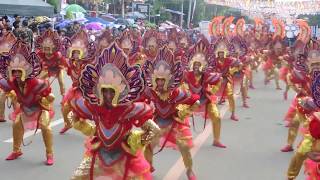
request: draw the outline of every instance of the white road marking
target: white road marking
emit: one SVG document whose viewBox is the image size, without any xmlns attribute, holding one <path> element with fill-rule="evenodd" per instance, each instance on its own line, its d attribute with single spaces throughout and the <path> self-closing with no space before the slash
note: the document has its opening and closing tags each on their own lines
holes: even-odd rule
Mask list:
<svg viewBox="0 0 320 180">
<path fill-rule="evenodd" d="M 60 118 L 60 119 L 53 121 L 50 123 L 50 127 L 52 128 L 60 124 L 64 123 L 64 122 L 63 118 Z M 33 136 L 34 132 L 34 130 L 30 131 L 28 131 L 24 133 L 24 139 L 29 138 L 27 137 Z M 11 139 L 8 139 L 2 142 L 9 143 L 13 143 L 13 138 L 9 138 Z M 36 134 L 39 134 L 41 132 L 41 128 L 40 130 L 39 128 Z"/>
<path fill-rule="evenodd" d="M 195 138 L 194 142 L 194 146 L 191 150 L 191 155 L 193 159 L 194 157 L 197 153 L 208 138 L 212 132 L 212 130 L 211 125 L 207 125 L 204 131 Z M 178 180 L 179 178 L 185 170 L 185 169 L 181 155 L 180 157 L 176 162 L 170 169 L 163 179 L 164 180 Z M 228 110 L 228 105 L 226 104 L 222 106 L 222 107 L 220 110 L 220 114 L 221 118 L 223 118 Z M 238 99 L 239 95 L 235 95 L 235 100 Z"/>
</svg>

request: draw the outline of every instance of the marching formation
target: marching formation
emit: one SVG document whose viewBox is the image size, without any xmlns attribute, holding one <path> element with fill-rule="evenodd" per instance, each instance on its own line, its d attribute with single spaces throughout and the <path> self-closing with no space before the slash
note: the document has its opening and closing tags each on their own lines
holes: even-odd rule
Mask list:
<svg viewBox="0 0 320 180">
<path fill-rule="evenodd" d="M 152 172 L 156 170 L 153 165 L 153 157 L 166 148 L 172 148 L 180 152 L 186 169 L 186 175 L 189 180 L 196 180 L 191 153 L 193 145 L 190 125 L 196 115 L 202 117 L 205 127 L 207 118 L 211 120 L 213 137 L 212 144 L 215 148 L 226 148 L 221 139 L 222 123 L 218 106 L 228 101 L 231 121 L 238 121 L 235 94 L 240 93 L 243 108 L 249 108 L 249 90 L 254 88 L 253 76 L 256 71 L 262 69 L 265 74 L 265 85 L 275 80 L 276 90 L 281 90 L 280 79 L 286 84 L 283 94 L 284 100 L 288 100 L 288 90 L 296 91 L 296 95 L 285 117 L 288 129 L 288 139 L 281 152 L 293 151 L 293 144 L 300 131 L 304 137 L 293 156 L 287 172 L 288 179 L 295 179 L 304 163 L 307 175 L 311 179 L 320 179 L 320 116 L 319 112 L 320 102 L 319 90 L 320 74 L 320 42 L 310 38 L 310 28 L 305 21 L 300 20 L 296 22 L 300 29 L 300 34 L 292 46 L 284 43 L 284 22 L 275 18 L 272 22 L 275 32 L 271 32 L 269 26 L 260 19 L 255 19 L 254 28 L 245 30 L 245 19 L 238 19 L 234 29 L 229 28 L 235 17 L 214 17 L 209 26 L 210 40 L 200 33 L 193 40 L 184 30 L 175 28 L 160 31 L 156 29 L 149 29 L 143 33 L 136 29 L 126 29 L 118 36 L 114 36 L 110 30 L 106 30 L 93 42 L 85 29 L 80 29 L 70 38 L 61 36 L 55 31 L 49 28 L 35 39 L 33 46 L 9 32 L 0 36 L 0 89 L 0 120 L 5 122 L 5 101 L 11 100 L 13 111 L 10 115 L 12 122 L 13 148 L 6 160 L 14 160 L 23 155 L 21 145 L 30 145 L 24 143 L 23 136 L 25 131 L 32 130 L 36 133 L 40 128 L 46 152 L 46 165 L 54 165 L 53 135 L 49 125 L 54 116 L 53 103 L 56 97 L 52 93 L 51 85 L 56 78 L 58 80 L 62 97 L 61 110 L 65 126 L 59 131 L 62 135 L 72 128 L 81 132 L 86 138 L 83 160 L 72 176 L 73 180 L 87 179 L 92 180 L 107 177 L 113 179 L 152 179 Z M 72 80 L 72 86 L 66 91 L 64 81 L 64 71 Z"/>
</svg>

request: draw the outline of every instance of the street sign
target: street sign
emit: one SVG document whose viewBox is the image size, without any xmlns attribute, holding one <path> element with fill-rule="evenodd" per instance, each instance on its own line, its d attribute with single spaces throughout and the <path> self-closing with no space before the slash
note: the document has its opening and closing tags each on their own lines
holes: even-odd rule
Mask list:
<svg viewBox="0 0 320 180">
<path fill-rule="evenodd" d="M 136 4 L 136 8 L 138 12 L 143 13 L 149 13 L 150 9 L 150 5 L 148 4 Z"/>
</svg>

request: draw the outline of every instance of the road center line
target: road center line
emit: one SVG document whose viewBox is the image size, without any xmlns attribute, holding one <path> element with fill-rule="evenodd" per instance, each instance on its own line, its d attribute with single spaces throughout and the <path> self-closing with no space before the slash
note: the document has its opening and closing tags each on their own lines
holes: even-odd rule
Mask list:
<svg viewBox="0 0 320 180">
<path fill-rule="evenodd" d="M 194 142 L 194 146 L 191 150 L 191 155 L 193 159 L 194 157 L 203 145 L 208 138 L 212 132 L 212 130 L 211 125 L 207 125 L 204 131 L 195 138 Z M 164 176 L 163 180 L 178 180 L 179 178 L 185 170 L 185 169 L 181 155 L 180 157 L 176 162 L 170 169 L 166 175 Z M 220 109 L 220 114 L 222 120 L 228 110 L 228 105 L 226 104 Z M 234 100 L 238 99 L 239 95 L 237 93 L 234 98 L 236 99 Z"/>
</svg>

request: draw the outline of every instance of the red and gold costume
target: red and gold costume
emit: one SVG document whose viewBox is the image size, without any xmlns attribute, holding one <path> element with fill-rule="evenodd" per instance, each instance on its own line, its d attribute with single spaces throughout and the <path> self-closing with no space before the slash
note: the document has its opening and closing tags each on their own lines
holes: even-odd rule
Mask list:
<svg viewBox="0 0 320 180">
<path fill-rule="evenodd" d="M 209 47 L 209 43 L 204 37 L 194 45 L 189 53 L 190 53 L 189 59 L 189 70 L 185 73 L 184 77 L 184 81 L 191 93 L 196 94 L 200 96 L 200 104 L 202 108 L 200 106 L 200 111 L 204 112 L 204 117 L 208 116 L 211 120 L 212 125 L 212 129 L 214 138 L 213 145 L 217 147 L 226 148 L 220 141 L 221 123 L 221 119 L 217 105 L 216 107 L 217 102 L 217 98 L 214 93 L 219 89 L 221 81 L 221 75 L 217 73 L 212 73 L 212 63 L 210 58 Z M 199 69 L 195 69 L 196 64 L 200 65 Z"/>
<path fill-rule="evenodd" d="M 151 29 L 144 33 L 142 42 L 143 52 L 144 56 L 146 60 L 154 60 L 158 53 L 158 49 L 161 48 L 162 43 L 163 43 L 160 39 L 160 35 L 156 30 L 152 29 Z"/>
<path fill-rule="evenodd" d="M 97 41 L 96 46 L 96 50 L 97 48 L 96 54 L 97 52 L 99 56 L 104 49 L 109 47 L 109 45 L 110 45 L 114 42 L 115 38 L 113 35 L 111 30 L 106 30 L 97 38 L 96 43 Z"/>
<path fill-rule="evenodd" d="M 67 65 L 67 73 L 70 77 L 72 81 L 72 85 L 63 98 L 61 105 L 61 109 L 64 120 L 64 128 L 59 133 L 63 134 L 73 126 L 77 129 L 78 123 L 85 123 L 84 120 L 78 121 L 79 108 L 75 102 L 79 101 L 83 101 L 81 92 L 79 88 L 79 78 L 82 70 L 84 66 L 94 60 L 96 51 L 95 50 L 94 44 L 89 42 L 89 35 L 83 30 L 79 30 L 71 39 L 67 38 L 64 48 L 66 49 Z M 70 112 L 73 112 L 73 116 L 70 118 Z M 75 53 L 78 53 L 78 56 L 75 56 Z M 87 119 L 88 118 L 82 118 Z"/>
<path fill-rule="evenodd" d="M 215 65 L 216 71 L 222 75 L 223 80 L 219 90 L 221 94 L 221 98 L 219 102 L 220 104 L 224 102 L 225 100 L 225 96 L 227 96 L 229 104 L 229 109 L 231 112 L 231 119 L 237 121 L 238 119 L 235 114 L 235 101 L 233 93 L 234 86 L 233 79 L 234 74 L 239 68 L 239 61 L 236 60 L 229 57 L 227 57 L 227 54 L 232 51 L 232 46 L 228 41 L 228 40 L 223 37 L 220 37 L 214 45 L 213 50 L 215 57 Z M 223 54 L 223 57 L 219 57 L 218 55 L 219 53 Z"/>
<path fill-rule="evenodd" d="M 86 101 L 82 105 L 85 114 L 91 117 L 95 124 L 94 136 L 90 137 L 86 147 L 87 151 L 81 164 L 75 172 L 71 179 L 77 180 L 84 179 L 104 179 L 108 178 L 117 180 L 142 179 L 152 179 L 150 171 L 149 163 L 145 160 L 142 152 L 143 146 L 147 145 L 159 132 L 158 126 L 151 120 L 153 115 L 153 109 L 148 105 L 142 102 L 133 103 L 140 95 L 143 91 L 144 87 L 144 83 L 141 69 L 137 66 L 129 67 L 127 58 L 123 51 L 114 42 L 109 48 L 104 50 L 97 60 L 94 65 L 87 64 L 81 74 L 80 80 L 80 88 Z M 110 100 L 106 99 L 103 93 L 106 90 L 112 90 L 115 94 Z M 133 126 L 139 127 L 143 130 L 133 130 Z M 111 106 L 105 103 L 107 100 L 112 102 Z"/>
<path fill-rule="evenodd" d="M 240 70 L 238 73 L 238 77 L 235 78 L 235 80 L 238 79 L 240 80 L 240 90 L 242 98 L 243 106 L 243 107 L 248 108 L 249 108 L 248 103 L 247 105 L 248 91 L 250 78 L 252 81 L 252 71 L 251 67 L 252 59 L 251 60 L 248 56 L 247 58 L 248 49 L 246 44 L 244 40 L 239 36 L 236 36 L 232 38 L 230 42 L 233 46 L 234 50 L 234 58 L 240 62 L 241 63 Z"/>
<path fill-rule="evenodd" d="M 5 63 L 1 63 L 1 73 L 4 78 L 0 81 L 1 88 L 7 92 L 13 90 L 15 93 L 19 107 L 16 108 L 13 117 L 14 117 L 13 130 L 13 151 L 7 158 L 7 160 L 13 160 L 22 155 L 21 149 L 21 145 L 23 141 L 24 129 L 41 129 L 44 143 L 46 148 L 47 161 L 46 162 L 47 165 L 52 165 L 53 163 L 52 134 L 50 126 L 49 127 L 52 113 L 52 104 L 54 97 L 51 93 L 51 88 L 47 81 L 36 78 L 36 76 L 40 74 L 41 68 L 40 60 L 36 53 L 32 53 L 29 46 L 21 41 L 17 41 L 10 51 L 9 54 L 9 60 Z M 12 73 L 17 71 L 22 74 L 17 80 L 17 76 Z"/>
<path fill-rule="evenodd" d="M 6 62 L 9 58 L 8 54 L 13 45 L 15 44 L 17 39 L 16 38 L 11 32 L 9 32 L 0 37 L 0 54 L 1 62 Z M 4 91 L 0 89 L 0 122 L 5 122 L 5 105 L 7 98 L 13 95 L 12 93 L 7 93 Z"/>
<path fill-rule="evenodd" d="M 280 84 L 279 81 L 279 70 L 281 66 L 285 52 L 285 46 L 283 42 L 283 40 L 285 36 L 285 29 L 284 24 L 282 20 L 274 19 L 272 21 L 275 31 L 273 34 L 272 41 L 269 45 L 268 58 L 265 63 L 263 67 L 263 68 L 265 72 L 265 83 L 267 84 L 270 80 L 274 79 L 275 80 L 276 88 L 277 90 L 281 90 Z"/>
<path fill-rule="evenodd" d="M 180 57 L 182 64 L 186 67 L 188 63 L 188 56 L 189 50 L 191 43 L 191 41 L 189 37 L 186 32 L 182 31 L 181 31 L 179 32 L 178 33 L 178 51 L 181 58 Z"/>
<path fill-rule="evenodd" d="M 192 169 L 192 157 L 190 151 L 192 144 L 192 135 L 187 118 L 187 117 L 197 104 L 199 97 L 191 94 L 186 90 L 178 89 L 179 86 L 183 77 L 182 66 L 181 62 L 174 59 L 174 55 L 168 48 L 162 48 L 159 52 L 156 58 L 152 61 L 148 60 L 144 65 L 145 79 L 148 86 L 145 91 L 144 98 L 147 99 L 153 103 L 155 107 L 155 123 L 162 129 L 159 138 L 154 140 L 151 145 L 147 147 L 145 155 L 147 160 L 152 164 L 153 151 L 156 145 L 160 143 L 161 149 L 166 146 L 172 146 L 179 149 L 183 159 L 183 161 L 187 171 L 187 175 L 189 179 L 195 179 Z M 163 88 L 160 90 L 157 84 L 159 80 L 164 80 Z"/>
<path fill-rule="evenodd" d="M 140 44 L 139 39 L 135 40 L 134 41 L 134 37 L 136 38 L 138 38 L 134 36 L 134 32 L 131 30 L 127 30 L 122 33 L 120 38 L 117 41 L 119 45 L 123 50 L 125 52 L 129 59 L 129 64 L 132 65 L 140 64 L 141 65 L 143 64 L 145 59 L 144 55 L 140 52 Z"/>
<path fill-rule="evenodd" d="M 65 64 L 65 59 L 63 55 L 61 54 L 60 49 L 61 41 L 60 43 L 60 38 L 57 32 L 56 32 L 51 29 L 46 30 L 42 35 L 37 38 L 36 42 L 37 54 L 41 60 L 42 68 L 41 75 L 40 73 L 39 78 L 44 79 L 48 79 L 52 77 L 58 79 L 60 90 L 61 95 L 64 96 L 65 92 L 65 88 L 63 80 L 64 76 L 63 71 Z"/>
<path fill-rule="evenodd" d="M 311 76 L 311 89 L 310 87 L 311 92 L 309 97 L 299 98 L 297 105 L 297 113 L 303 116 L 306 120 L 303 126 L 307 129 L 304 132 L 304 139 L 300 144 L 293 157 L 291 160 L 287 173 L 288 179 L 291 180 L 295 179 L 298 175 L 302 166 L 304 161 L 308 158 L 314 161 L 318 161 L 319 157 L 320 148 L 319 147 L 319 118 L 320 120 L 319 111 L 320 104 L 319 97 L 319 67 L 320 58 L 319 60 L 320 50 L 320 45 L 314 41 L 310 41 L 310 42 L 307 46 L 308 53 L 308 57 L 307 61 L 309 65 Z M 307 172 L 311 173 L 317 171 L 319 167 L 318 165 L 312 167 L 316 169 L 310 169 L 310 162 L 312 165 L 312 162 L 308 161 L 307 162 L 308 167 Z M 314 175 L 318 176 L 317 174 Z"/>
<path fill-rule="evenodd" d="M 309 95 L 310 93 L 310 79 L 309 75 L 305 72 L 297 70 L 298 69 L 293 69 L 288 78 L 289 83 L 296 92 L 297 93 L 292 102 L 286 115 L 285 119 L 288 123 L 289 128 L 288 131 L 287 145 L 283 148 L 281 150 L 282 152 L 286 152 L 293 151 L 293 144 L 298 134 L 298 133 L 300 125 L 301 123 L 302 125 L 306 123 L 306 119 L 300 112 L 299 114 L 299 109 L 301 101 L 301 99 Z"/>
</svg>

